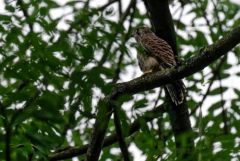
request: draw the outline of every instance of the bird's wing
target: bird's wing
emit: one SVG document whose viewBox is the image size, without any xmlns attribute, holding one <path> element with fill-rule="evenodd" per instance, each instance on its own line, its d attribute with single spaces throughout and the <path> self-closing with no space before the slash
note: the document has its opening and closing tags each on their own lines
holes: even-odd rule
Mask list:
<svg viewBox="0 0 240 161">
<path fill-rule="evenodd" d="M 144 38 L 143 37 L 141 44 L 145 50 L 146 50 L 159 61 L 160 61 L 160 64 L 167 67 L 171 67 L 176 65 L 176 60 L 175 62 L 174 54 L 171 47 L 170 46 L 166 41 L 162 39 L 157 37 L 158 36 L 148 36 Z"/>
</svg>

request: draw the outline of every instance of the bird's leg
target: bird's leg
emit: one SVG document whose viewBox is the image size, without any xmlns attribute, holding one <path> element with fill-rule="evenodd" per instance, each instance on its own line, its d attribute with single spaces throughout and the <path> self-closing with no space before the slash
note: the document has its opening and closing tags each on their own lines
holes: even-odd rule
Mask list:
<svg viewBox="0 0 240 161">
<path fill-rule="evenodd" d="M 152 69 L 144 71 L 143 75 L 145 75 L 153 72 L 153 70 Z"/>
</svg>

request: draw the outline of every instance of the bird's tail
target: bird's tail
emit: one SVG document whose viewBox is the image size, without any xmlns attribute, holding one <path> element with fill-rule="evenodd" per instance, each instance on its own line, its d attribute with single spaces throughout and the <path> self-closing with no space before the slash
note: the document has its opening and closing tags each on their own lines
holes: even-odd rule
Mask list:
<svg viewBox="0 0 240 161">
<path fill-rule="evenodd" d="M 182 104 L 185 98 L 186 89 L 185 86 L 181 80 L 179 80 L 171 84 L 168 84 L 165 86 L 171 98 L 171 99 L 175 104 L 176 105 Z"/>
</svg>

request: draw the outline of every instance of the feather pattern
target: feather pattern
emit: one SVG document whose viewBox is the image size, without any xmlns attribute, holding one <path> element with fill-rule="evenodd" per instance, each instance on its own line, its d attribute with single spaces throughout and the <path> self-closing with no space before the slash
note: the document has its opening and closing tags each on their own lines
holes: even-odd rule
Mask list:
<svg viewBox="0 0 240 161">
<path fill-rule="evenodd" d="M 148 35 L 142 38 L 141 40 L 143 48 L 148 51 L 151 55 L 161 62 L 162 62 L 162 64 L 168 67 L 171 67 L 176 66 L 176 63 L 174 55 L 172 50 L 170 46 L 167 42 L 160 38 L 159 38 L 154 34 L 150 35 Z"/>
<path fill-rule="evenodd" d="M 149 28 L 145 27 L 141 27 L 136 30 L 135 34 L 135 38 L 139 44 L 143 47 L 147 54 L 148 55 L 143 55 L 139 53 L 138 54 L 137 56 L 140 68 L 144 73 L 153 72 L 155 72 L 159 70 L 164 70 L 164 69 L 173 67 L 177 65 L 175 59 L 173 51 L 170 45 L 164 40 L 156 36 Z M 178 104 L 184 103 L 183 102 L 185 98 L 185 92 L 186 90 L 184 85 L 182 81 L 178 80 L 174 82 L 165 86 L 171 98 L 175 105 L 180 105 Z"/>
</svg>

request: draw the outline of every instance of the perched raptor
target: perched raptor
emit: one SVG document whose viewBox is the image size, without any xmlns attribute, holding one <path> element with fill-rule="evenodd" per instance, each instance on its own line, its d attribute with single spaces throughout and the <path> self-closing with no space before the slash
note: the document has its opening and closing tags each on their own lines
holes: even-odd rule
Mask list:
<svg viewBox="0 0 240 161">
<path fill-rule="evenodd" d="M 136 40 L 139 44 L 144 49 L 146 54 L 140 53 L 139 52 L 137 56 L 140 68 L 144 73 L 155 72 L 159 70 L 162 70 L 176 66 L 176 63 L 173 51 L 169 44 L 164 40 L 158 37 L 152 32 L 150 28 L 146 27 L 140 27 L 135 30 L 134 36 Z M 182 81 L 181 80 L 177 80 L 171 84 L 168 84 L 165 86 L 170 96 L 172 101 L 177 105 L 183 103 L 184 99 L 185 91 L 185 87 Z"/>
</svg>

